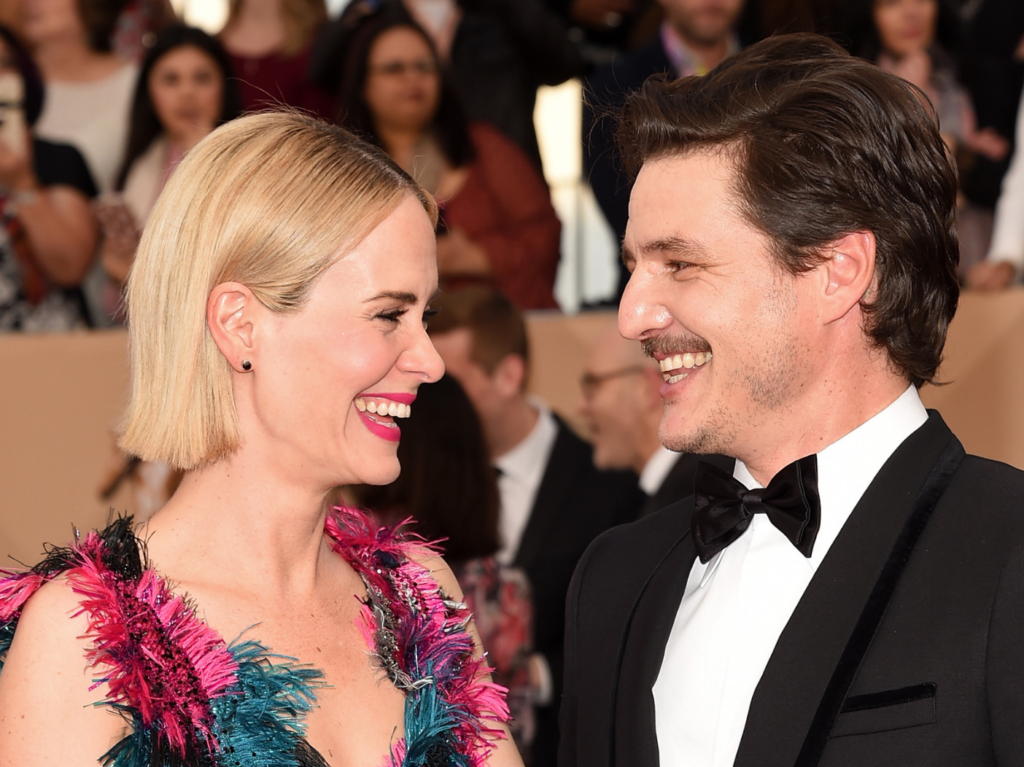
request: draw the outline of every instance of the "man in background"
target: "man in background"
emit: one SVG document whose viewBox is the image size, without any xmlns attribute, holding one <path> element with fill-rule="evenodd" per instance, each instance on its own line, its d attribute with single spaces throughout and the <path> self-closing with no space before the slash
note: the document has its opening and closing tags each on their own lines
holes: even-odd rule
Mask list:
<svg viewBox="0 0 1024 767">
<path fill-rule="evenodd" d="M 581 378 L 580 413 L 586 421 L 594 451 L 594 463 L 600 469 L 632 469 L 639 477 L 639 486 L 647 496 L 638 516 L 645 516 L 692 494 L 697 463 L 703 460 L 731 473 L 735 461 L 722 455 L 700 456 L 694 454 L 673 452 L 661 444 L 658 433 L 663 408 L 660 391 L 664 378 L 657 361 L 644 354 L 640 344 L 623 338 L 612 322 L 591 347 L 586 368 Z M 698 368 L 711 361 L 702 354 L 697 359 L 692 356 L 679 362 L 690 369 Z"/>
<path fill-rule="evenodd" d="M 734 28 L 743 9 L 744 0 L 657 0 L 664 7 L 664 19 L 657 34 L 648 45 L 623 57 L 612 65 L 595 73 L 585 83 L 583 126 L 584 171 L 602 211 L 614 233 L 616 242 L 620 242 L 625 234 L 631 185 L 615 144 L 615 116 L 621 107 L 627 94 L 639 88 L 650 75 L 665 74 L 670 78 L 704 74 L 741 47 Z M 629 275 L 621 269 L 617 296 L 621 294 Z"/>
<path fill-rule="evenodd" d="M 459 380 L 481 418 L 493 462 L 497 470 L 501 504 L 500 526 L 503 544 L 497 559 L 523 569 L 530 580 L 534 603 L 536 660 L 534 669 L 539 696 L 537 710 L 537 731 L 533 749 L 532 767 L 550 767 L 557 762 L 558 711 L 562 688 L 565 600 L 574 567 L 590 542 L 608 528 L 633 520 L 644 499 L 633 471 L 600 472 L 593 464 L 591 448 L 540 401 L 527 395 L 529 356 L 525 324 L 522 315 L 506 297 L 491 288 L 473 287 L 439 295 L 432 303 L 440 311 L 430 324 L 431 339 L 445 362 L 447 372 Z"/>
</svg>

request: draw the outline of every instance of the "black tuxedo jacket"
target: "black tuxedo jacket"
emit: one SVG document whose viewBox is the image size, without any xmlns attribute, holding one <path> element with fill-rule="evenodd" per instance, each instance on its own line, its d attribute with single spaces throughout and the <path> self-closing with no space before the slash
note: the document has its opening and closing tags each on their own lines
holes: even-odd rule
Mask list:
<svg viewBox="0 0 1024 767">
<path fill-rule="evenodd" d="M 546 657 L 552 673 L 556 703 L 560 698 L 562 689 L 565 601 L 574 569 L 589 544 L 610 527 L 634 520 L 645 497 L 638 487 L 636 474 L 631 471 L 601 472 L 593 466 L 592 449 L 556 416 L 558 433 L 514 561 L 528 575 L 533 599 L 535 649 Z M 537 709 L 538 728 L 534 746 L 534 767 L 556 764 L 558 733 L 557 705 Z"/>
<path fill-rule="evenodd" d="M 1024 473 L 1007 466 L 968 455 L 935 412 L 900 446 L 872 482 L 825 557 L 784 630 L 754 694 L 735 764 L 745 767 L 791 767 L 795 765 L 1024 765 Z M 689 529 L 692 498 L 601 537 L 588 549 L 574 577 L 567 610 L 566 671 L 560 767 L 653 767 L 659 764 L 652 690 L 687 578 L 696 556 Z"/>
<path fill-rule="evenodd" d="M 639 516 L 643 517 L 660 510 L 689 496 L 693 495 L 695 474 L 698 464 L 702 461 L 712 464 L 732 475 L 736 459 L 718 455 L 699 455 L 682 452 L 656 492 L 648 497 L 641 508 Z"/>
</svg>

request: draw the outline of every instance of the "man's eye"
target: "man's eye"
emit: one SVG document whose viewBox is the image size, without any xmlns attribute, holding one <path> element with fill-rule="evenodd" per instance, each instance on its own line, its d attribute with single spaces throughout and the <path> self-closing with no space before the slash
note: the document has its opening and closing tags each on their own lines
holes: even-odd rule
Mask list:
<svg viewBox="0 0 1024 767">
<path fill-rule="evenodd" d="M 674 273 L 678 273 L 692 266 L 689 262 L 681 261 L 668 261 L 667 266 L 668 270 Z"/>
</svg>

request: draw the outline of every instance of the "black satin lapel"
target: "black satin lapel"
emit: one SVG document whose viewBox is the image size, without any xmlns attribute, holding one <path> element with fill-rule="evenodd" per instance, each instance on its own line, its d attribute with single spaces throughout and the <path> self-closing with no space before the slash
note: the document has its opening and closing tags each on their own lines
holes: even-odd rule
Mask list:
<svg viewBox="0 0 1024 767">
<path fill-rule="evenodd" d="M 654 569 L 634 607 L 620 665 L 620 674 L 615 703 L 615 727 L 613 749 L 616 767 L 658 767 L 659 755 L 655 725 L 655 707 L 652 689 L 660 671 L 666 646 L 691 569 L 697 554 L 692 538 L 687 529 Z"/>
<path fill-rule="evenodd" d="M 828 711 L 838 702 L 839 707 L 894 589 L 901 571 L 941 492 L 935 493 L 953 457 L 958 464 L 963 449 L 936 412 L 931 412 L 929 420 L 900 446 L 867 489 L 817 571 L 784 630 L 754 694 L 735 763 L 736 767 L 785 767 L 816 763 L 817 757 L 805 762 L 816 748 L 823 748 L 832 724 Z"/>
<path fill-rule="evenodd" d="M 571 439 L 566 432 L 567 427 L 557 418 L 558 433 L 547 465 L 536 495 L 533 506 L 514 559 L 514 565 L 528 570 L 540 550 L 551 542 L 548 531 L 560 510 L 565 508 L 576 489 L 575 478 L 578 468 L 573 460 Z"/>
</svg>

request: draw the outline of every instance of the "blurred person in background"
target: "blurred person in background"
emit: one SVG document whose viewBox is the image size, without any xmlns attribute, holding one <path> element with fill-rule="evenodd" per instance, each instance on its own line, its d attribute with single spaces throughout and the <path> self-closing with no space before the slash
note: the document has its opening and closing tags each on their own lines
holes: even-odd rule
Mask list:
<svg viewBox="0 0 1024 767">
<path fill-rule="evenodd" d="M 445 66 L 453 88 L 471 119 L 492 125 L 510 139 L 541 169 L 542 164 L 534 123 L 534 111 L 538 86 L 557 85 L 584 72 L 584 64 L 577 43 L 570 39 L 566 25 L 539 0 L 354 0 L 322 41 L 320 47 L 324 60 L 344 54 L 346 30 L 361 24 L 364 18 L 385 11 L 400 11 L 417 23 L 431 39 L 439 59 Z M 325 65 L 328 70 L 339 71 L 338 65 Z"/>
<path fill-rule="evenodd" d="M 618 242 L 622 242 L 628 217 L 628 202 L 632 185 L 615 144 L 616 116 L 628 93 L 637 89 L 652 75 L 665 74 L 671 78 L 704 74 L 740 48 L 735 29 L 745 0 L 657 0 L 665 12 L 664 20 L 650 43 L 609 66 L 596 72 L 586 81 L 582 127 L 584 177 L 588 180 L 598 203 Z M 620 263 L 616 302 L 629 279 L 628 273 Z"/>
<path fill-rule="evenodd" d="M 971 97 L 959 79 L 958 51 L 962 33 L 960 17 L 952 0 L 857 0 L 850 5 L 851 52 L 876 63 L 883 69 L 904 79 L 920 89 L 934 108 L 944 140 L 956 158 L 961 175 L 979 155 L 994 161 L 1002 160 L 1010 150 L 1008 140 L 989 127 L 978 130 Z M 984 256 L 991 234 L 991 221 L 961 194 L 958 227 L 961 242 L 960 271 L 962 276 Z"/>
<path fill-rule="evenodd" d="M 644 353 L 640 343 L 622 338 L 615 323 L 611 323 L 590 348 L 586 367 L 580 381 L 581 394 L 579 411 L 586 422 L 594 449 L 593 460 L 598 469 L 632 469 L 639 477 L 639 486 L 646 496 L 638 516 L 645 516 L 693 494 L 695 473 L 699 462 L 705 461 L 731 474 L 735 460 L 724 456 L 674 452 L 663 446 L 658 438 L 663 409 L 660 390 L 664 380 L 658 362 Z M 683 356 L 679 366 L 690 369 L 701 367 L 711 356 L 698 355 Z"/>
<path fill-rule="evenodd" d="M 1015 132 L 1017 110 L 1024 81 L 1024 4 L 1017 0 L 974 0 L 960 9 L 965 22 L 965 35 L 960 50 L 962 79 L 971 95 L 979 127 L 991 126 L 999 135 L 1012 139 Z M 968 199 L 992 212 L 999 197 L 1003 178 L 1009 166 L 1010 155 L 996 162 L 979 154 L 973 165 L 961 174 L 961 184 Z"/>
<path fill-rule="evenodd" d="M 311 51 L 314 39 L 328 17 L 324 0 L 229 0 L 227 21 L 219 37 L 230 56 L 233 69 L 238 78 L 243 108 L 247 112 L 283 105 L 305 109 L 324 119 L 332 119 L 334 110 L 330 96 L 313 85 L 308 76 Z"/>
<path fill-rule="evenodd" d="M 112 51 L 112 36 L 118 16 L 124 4 L 123 0 L 25 0 L 23 34 L 40 69 L 46 88 L 46 99 L 36 129 L 40 137 L 72 144 L 83 153 L 100 192 L 111 190 L 126 147 L 131 100 L 138 73 L 137 66 L 118 57 Z"/>
<path fill-rule="evenodd" d="M 128 0 L 116 23 L 113 39 L 113 49 L 123 59 L 139 62 L 143 59 L 146 49 L 154 44 L 157 33 L 165 27 L 178 21 L 170 0 Z"/>
<path fill-rule="evenodd" d="M 415 414 L 403 423 L 398 455 L 402 470 L 397 480 L 385 486 L 362 485 L 350 489 L 360 505 L 369 508 L 385 524 L 394 525 L 412 517 L 408 529 L 431 541 L 439 541 L 445 558 L 457 578 L 468 607 L 473 616 L 496 681 L 507 687 L 512 732 L 526 763 L 535 730 L 530 672 L 533 636 L 533 614 L 529 583 L 523 570 L 498 561 L 495 556 L 500 546 L 498 485 L 478 415 L 457 380 L 447 374 L 437 382 L 420 388 L 415 406 Z"/>
<path fill-rule="evenodd" d="M 996 208 L 992 244 L 985 260 L 975 265 L 967 274 L 967 286 L 974 289 L 991 291 L 1006 288 L 1015 282 L 1024 271 L 1024 93 L 1022 93 L 1021 104 L 1018 114 L 1016 133 L 1016 146 L 1009 169 L 1003 179 L 1002 191 Z"/>
<path fill-rule="evenodd" d="M 345 61 L 337 74 L 341 124 L 382 148 L 436 198 L 442 211 L 438 232 L 438 267 L 443 285 L 466 281 L 492 283 L 523 309 L 557 308 L 554 287 L 560 252 L 561 226 L 551 202 L 549 189 L 538 170 L 514 143 L 489 124 L 467 120 L 428 35 L 403 12 L 387 9 L 365 18 L 347 43 Z"/>
<path fill-rule="evenodd" d="M 540 683 L 536 702 L 537 730 L 531 757 L 534 767 L 554 767 L 558 748 L 558 713 L 562 691 L 565 626 L 565 600 L 574 568 L 590 542 L 611 526 L 632 521 L 644 499 L 633 471 L 600 471 L 594 467 L 592 448 L 542 402 L 526 394 L 530 353 L 522 314 L 509 299 L 493 289 L 476 286 L 439 294 L 431 304 L 440 311 L 432 321 L 428 332 L 449 373 L 459 381 L 480 417 L 492 460 L 499 476 L 501 547 L 496 557 L 525 571 L 532 587 L 535 621 L 535 637 Z"/>
<path fill-rule="evenodd" d="M 84 156 L 100 193 L 111 190 L 126 147 L 131 100 L 138 74 L 137 64 L 122 59 L 112 52 L 112 37 L 118 16 L 124 6 L 124 0 L 25 0 L 22 33 L 42 73 L 46 91 L 46 99 L 36 130 L 38 137 L 74 145 Z M 115 321 L 105 307 L 105 296 L 109 295 L 110 283 L 97 259 L 82 284 L 90 326 L 107 327 Z"/>
<path fill-rule="evenodd" d="M 85 306 L 78 286 L 93 262 L 97 241 L 97 228 L 88 202 L 97 192 L 85 160 L 74 147 L 39 139 L 33 131 L 43 105 L 44 89 L 39 71 L 12 31 L 0 26 L 0 77 L 4 81 L 0 133 L 0 331 L 63 331 L 86 325 Z"/>
<path fill-rule="evenodd" d="M 182 25 L 173 25 L 160 32 L 143 60 L 132 105 L 127 150 L 115 182 L 116 195 L 105 198 L 97 207 L 105 236 L 100 258 L 104 268 L 115 285 L 120 286 L 126 279 L 142 229 L 157 198 L 173 170 L 190 149 L 217 126 L 238 117 L 241 112 L 241 102 L 229 59 L 219 42 L 202 30 Z M 108 312 L 114 313 L 118 307 L 107 305 Z"/>
</svg>

